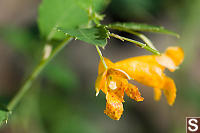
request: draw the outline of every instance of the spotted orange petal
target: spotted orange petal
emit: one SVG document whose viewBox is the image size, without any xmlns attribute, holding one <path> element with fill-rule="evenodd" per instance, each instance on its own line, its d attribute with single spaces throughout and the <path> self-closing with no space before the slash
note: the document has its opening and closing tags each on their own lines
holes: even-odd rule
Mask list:
<svg viewBox="0 0 200 133">
<path fill-rule="evenodd" d="M 117 120 L 119 120 L 120 119 L 123 112 L 123 106 L 122 102 L 121 102 L 115 97 L 113 95 L 107 94 L 106 99 L 107 101 L 106 106 L 106 110 L 104 110 L 104 113 L 112 119 Z"/>
<path fill-rule="evenodd" d="M 125 79 L 115 75 L 109 75 L 107 80 L 108 92 L 110 94 L 116 97 L 119 101 L 124 102 L 124 90 L 128 87 L 128 83 L 127 79 Z"/>
<path fill-rule="evenodd" d="M 125 91 L 127 95 L 128 96 L 132 99 L 133 99 L 138 102 L 141 101 L 145 100 L 143 99 L 145 98 L 141 97 L 141 95 L 137 87 L 136 86 L 129 83 L 128 86 L 129 87 L 125 89 Z"/>
</svg>

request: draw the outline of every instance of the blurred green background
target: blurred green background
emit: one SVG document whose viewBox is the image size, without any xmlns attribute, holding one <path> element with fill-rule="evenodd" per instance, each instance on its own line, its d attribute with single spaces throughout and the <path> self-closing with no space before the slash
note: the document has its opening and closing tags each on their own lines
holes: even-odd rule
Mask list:
<svg viewBox="0 0 200 133">
<path fill-rule="evenodd" d="M 181 133 L 185 132 L 185 118 L 188 116 L 200 116 L 200 59 L 200 24 L 200 0 L 194 0 L 192 1 L 186 0 L 113 0 L 103 12 L 106 16 L 103 23 L 120 22 L 141 22 L 156 25 L 161 25 L 180 34 L 180 39 L 166 35 L 150 34 L 146 34 L 152 41 L 159 50 L 163 52 L 168 46 L 177 45 L 182 47 L 185 52 L 185 60 L 178 70 L 174 73 L 166 73 L 171 77 L 173 77 L 178 89 L 176 101 L 173 107 L 169 107 L 164 97 L 158 102 L 153 101 L 153 89 L 137 83 L 144 98 L 144 102 L 138 103 L 126 97 L 126 101 L 123 106 L 125 110 L 122 117 L 119 121 L 110 120 L 103 112 L 105 108 L 105 96 L 102 92 L 97 98 L 95 95 L 94 85 L 97 75 L 99 58 L 94 46 L 87 44 L 83 45 L 82 41 L 73 41 L 63 50 L 56 57 L 45 69 L 35 82 L 10 119 L 7 125 L 0 129 L 0 133 L 122 133 Z M 37 10 L 40 0 L 0 0 L 0 103 L 6 104 L 15 93 L 39 61 L 39 59 L 42 55 L 42 49 L 44 45 L 44 41 L 39 37 L 39 33 L 37 25 Z M 114 61 L 144 54 L 152 54 L 142 49 L 128 43 L 114 39 L 110 39 L 103 53 L 107 57 Z M 125 36 L 130 36 L 123 33 L 121 33 Z"/>
</svg>

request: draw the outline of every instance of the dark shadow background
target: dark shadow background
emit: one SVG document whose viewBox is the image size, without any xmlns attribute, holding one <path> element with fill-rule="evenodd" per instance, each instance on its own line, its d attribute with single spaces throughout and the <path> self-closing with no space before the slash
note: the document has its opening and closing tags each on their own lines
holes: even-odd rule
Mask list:
<svg viewBox="0 0 200 133">
<path fill-rule="evenodd" d="M 164 97 L 158 102 L 153 101 L 153 89 L 139 84 L 137 84 L 141 92 L 145 99 L 143 103 L 138 103 L 126 97 L 126 102 L 124 104 L 125 111 L 122 117 L 119 121 L 110 120 L 103 112 L 105 108 L 105 96 L 102 92 L 97 98 L 95 95 L 94 85 L 97 75 L 99 58 L 95 48 L 91 45 L 78 41 L 73 41 L 46 67 L 44 71 L 34 83 L 30 90 L 10 119 L 7 125 L 0 129 L 0 133 L 100 133 L 181 133 L 185 132 L 185 116 L 199 116 L 200 112 L 200 87 L 200 63 L 199 59 L 200 55 L 200 16 L 200 0 L 194 0 L 193 1 L 185 0 L 113 0 L 103 13 L 107 15 L 103 23 L 120 22 L 139 22 L 157 25 L 161 25 L 182 35 L 180 39 L 171 36 L 156 34 L 146 34 L 160 51 L 164 51 L 169 46 L 177 45 L 182 47 L 185 52 L 185 60 L 178 70 L 174 73 L 168 73 L 170 77 L 174 78 L 178 89 L 176 102 L 173 107 L 169 107 Z M 37 24 L 37 10 L 40 0 L 0 0 L 0 102 L 6 104 L 21 85 L 37 64 L 41 55 L 44 42 L 40 40 Z M 146 54 L 151 54 L 143 49 L 139 48 L 132 44 L 111 38 L 108 42 L 108 44 L 103 52 L 104 56 L 110 58 L 113 62 L 130 57 Z M 137 39 L 139 39 L 124 33 L 118 33 L 125 36 Z"/>
</svg>

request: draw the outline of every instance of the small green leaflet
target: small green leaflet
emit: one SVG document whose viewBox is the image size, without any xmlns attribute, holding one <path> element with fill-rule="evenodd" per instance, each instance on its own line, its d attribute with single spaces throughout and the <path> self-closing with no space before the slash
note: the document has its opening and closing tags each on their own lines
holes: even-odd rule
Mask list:
<svg viewBox="0 0 200 133">
<path fill-rule="evenodd" d="M 113 29 L 121 31 L 125 31 L 125 32 L 130 30 L 135 31 L 140 31 L 153 32 L 166 34 L 170 35 L 175 36 L 178 38 L 179 38 L 179 35 L 176 33 L 166 29 L 164 27 L 160 26 L 156 26 L 144 24 L 135 23 L 131 22 L 132 23 L 116 23 L 107 25 L 109 29 Z"/>
<path fill-rule="evenodd" d="M 0 106 L 0 128 L 3 124 L 7 123 L 8 118 L 10 113 L 6 108 L 1 105 Z"/>
<path fill-rule="evenodd" d="M 107 39 L 109 36 L 108 34 L 109 32 L 105 27 L 101 26 L 100 27 L 96 27 L 84 29 L 69 29 L 57 28 L 59 32 L 60 31 L 64 33 L 64 34 L 69 35 L 75 38 L 76 39 L 86 42 L 90 44 L 96 45 L 98 46 L 105 47 L 107 43 Z"/>
</svg>

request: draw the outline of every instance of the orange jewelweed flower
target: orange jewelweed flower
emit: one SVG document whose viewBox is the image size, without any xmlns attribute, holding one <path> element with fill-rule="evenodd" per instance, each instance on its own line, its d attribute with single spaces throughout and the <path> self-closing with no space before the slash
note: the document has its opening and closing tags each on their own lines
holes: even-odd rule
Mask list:
<svg viewBox="0 0 200 133">
<path fill-rule="evenodd" d="M 119 120 L 123 112 L 124 93 L 125 91 L 126 95 L 138 102 L 144 100 L 140 93 L 138 89 L 135 85 L 128 83 L 128 80 L 134 79 L 138 82 L 143 84 L 154 88 L 155 97 L 154 97 L 156 101 L 160 100 L 161 94 L 161 90 L 163 90 L 166 97 L 169 105 L 173 105 L 176 97 L 176 87 L 174 82 L 171 78 L 166 76 L 164 73 L 165 68 L 168 68 L 171 72 L 175 71 L 178 67 L 178 65 L 182 63 L 184 56 L 183 50 L 179 47 L 168 47 L 165 53 L 158 55 L 151 55 L 135 57 L 127 59 L 114 63 L 105 57 L 104 60 L 108 68 L 106 70 L 101 60 L 99 64 L 98 75 L 95 85 L 96 93 L 96 97 L 101 89 L 106 95 L 106 110 L 104 110 L 104 113 L 114 120 Z"/>
</svg>

